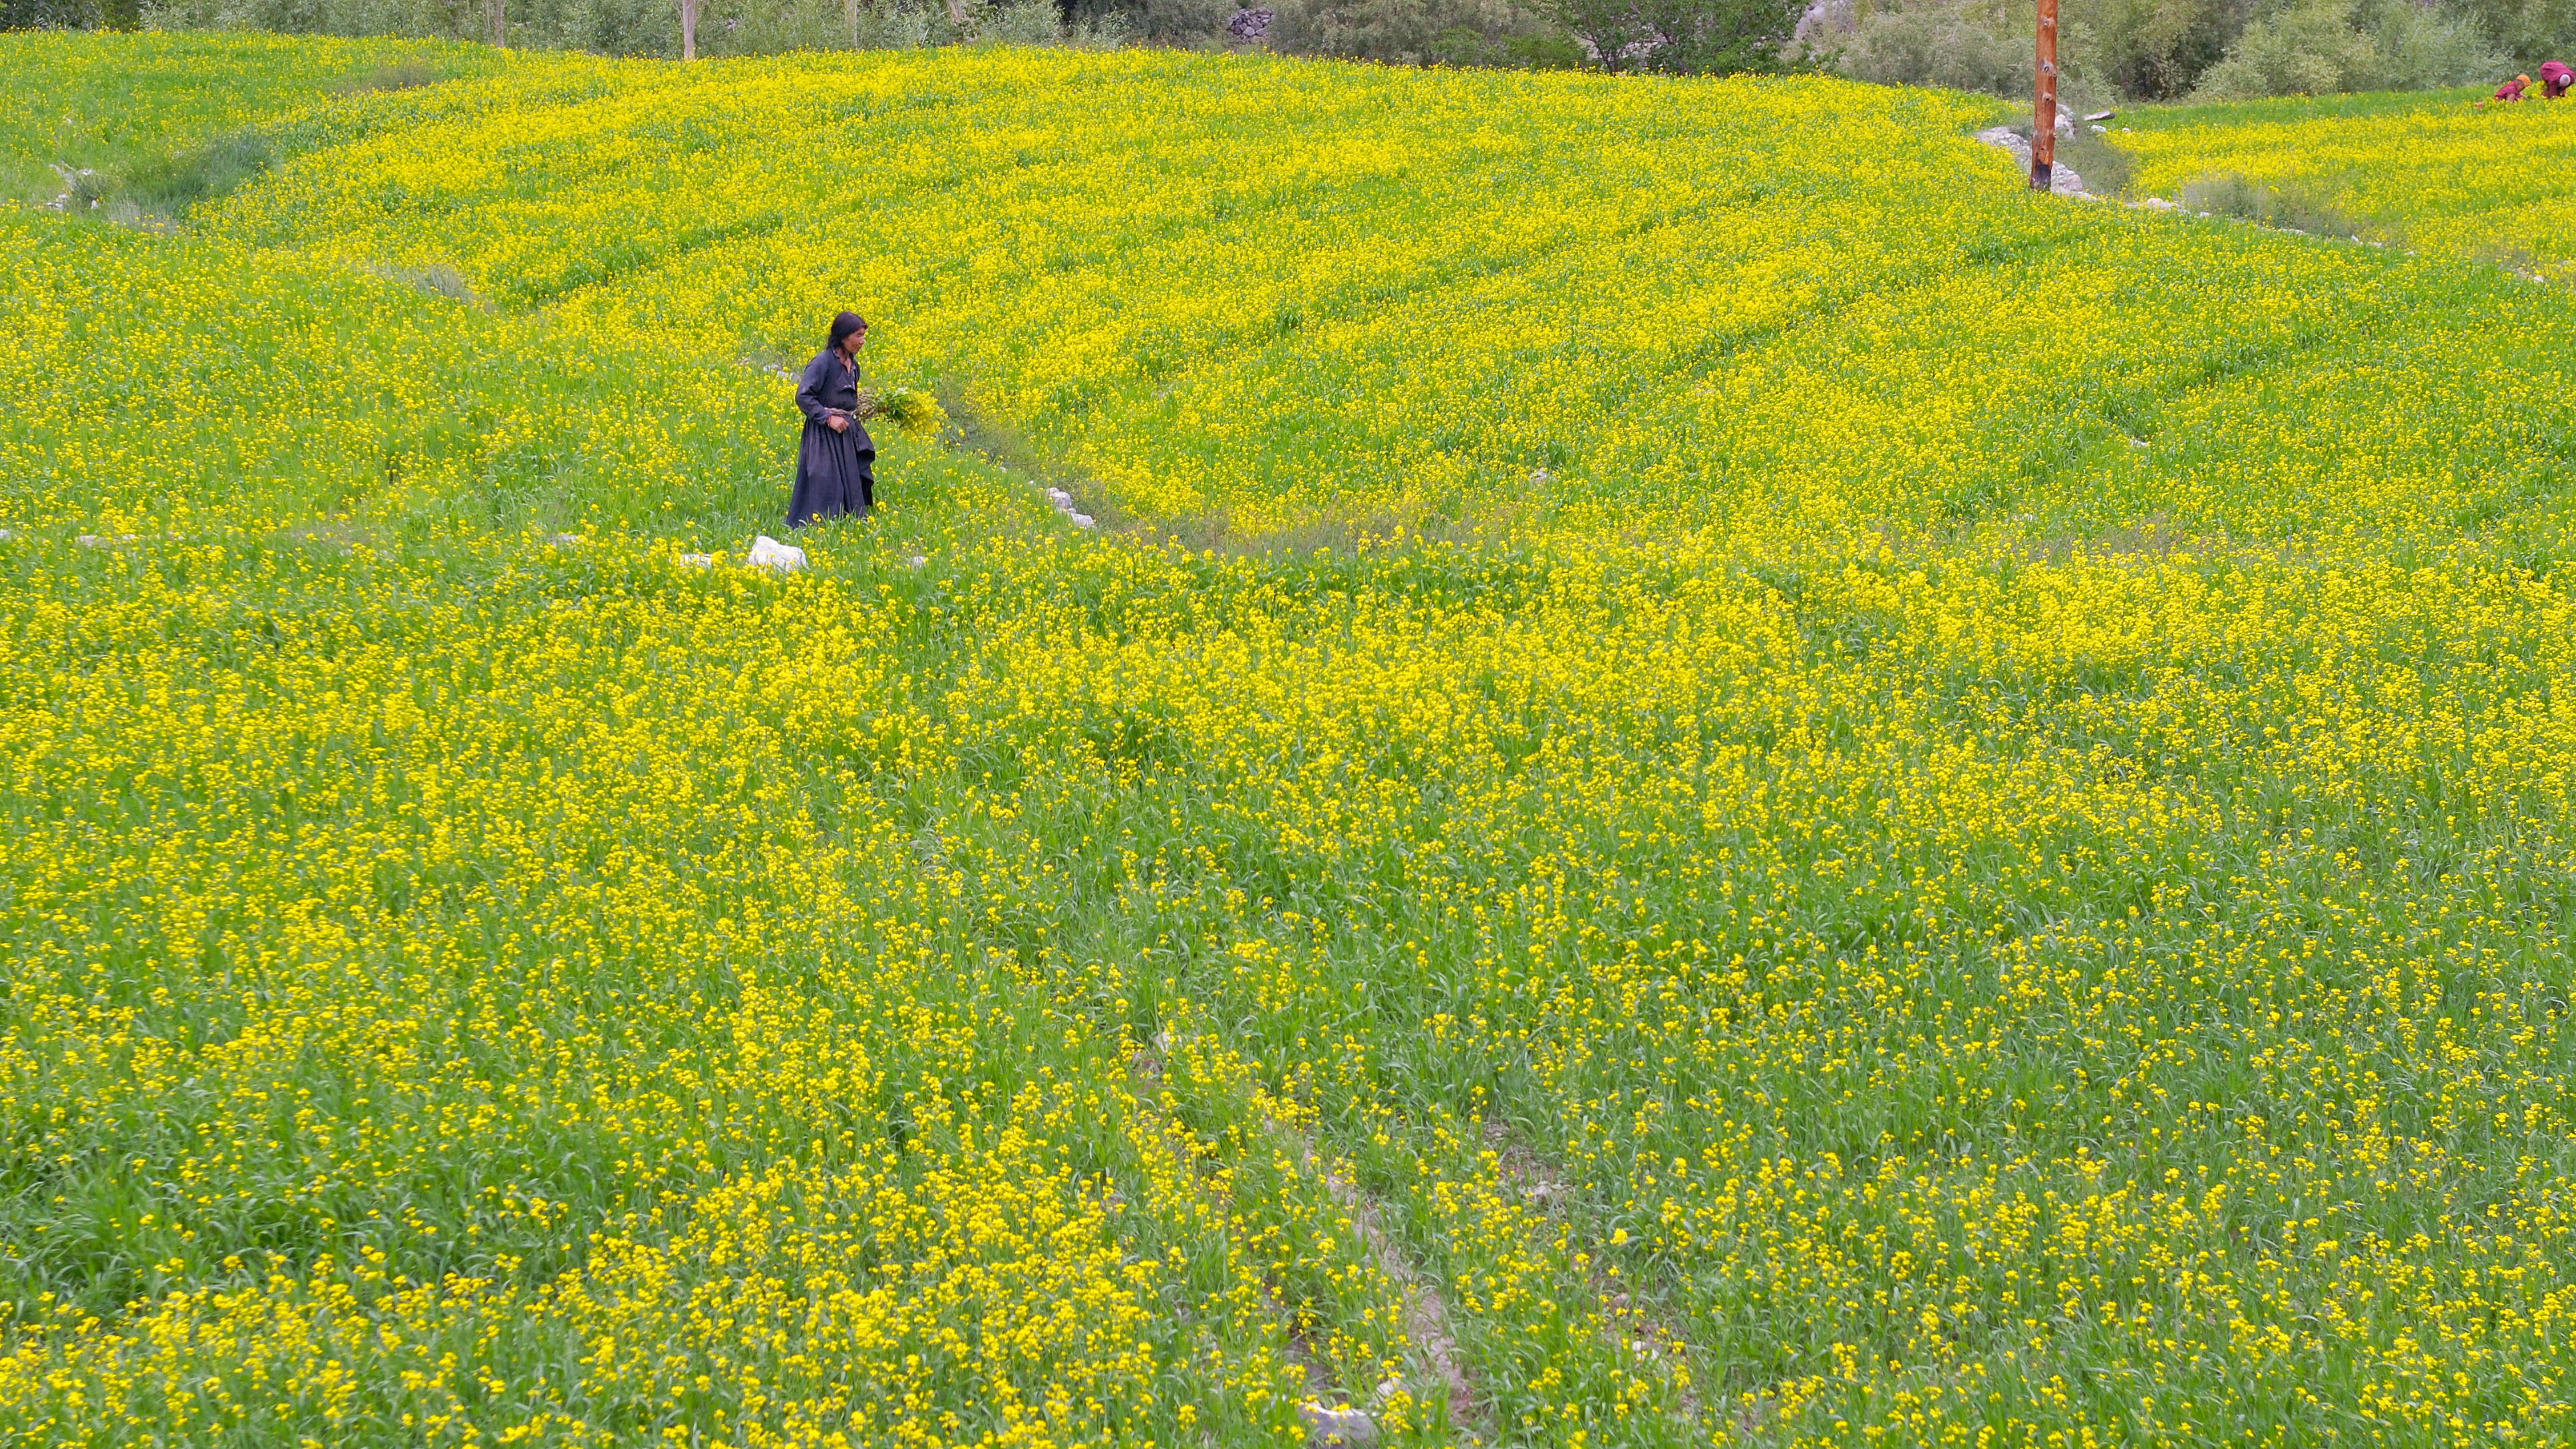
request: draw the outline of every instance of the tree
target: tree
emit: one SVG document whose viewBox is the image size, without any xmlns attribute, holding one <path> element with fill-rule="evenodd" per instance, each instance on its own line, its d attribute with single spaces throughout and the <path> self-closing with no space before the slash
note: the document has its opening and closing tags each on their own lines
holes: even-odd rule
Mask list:
<svg viewBox="0 0 2576 1449">
<path fill-rule="evenodd" d="M 1638 0 L 1638 7 L 1650 36 L 1653 67 L 1661 71 L 1708 74 L 1760 73 L 1781 70 L 1794 60 L 1790 45 L 1805 7 L 1804 0 Z"/>
<path fill-rule="evenodd" d="M 1617 74 L 1644 60 L 1650 34 L 1637 0 L 1546 0 L 1545 8 L 1549 16 L 1580 42 L 1603 70 Z"/>
<path fill-rule="evenodd" d="M 95 27 L 120 30 L 134 30 L 140 23 L 140 0 L 0 0 L 0 30 L 39 29 L 81 29 Z"/>
<path fill-rule="evenodd" d="M 1605 71 L 1617 72 L 1633 68 L 1678 73 L 1770 72 L 1785 68 L 1794 58 L 1790 49 L 1806 0 L 1545 0 L 1548 15 L 1582 43 Z"/>
<path fill-rule="evenodd" d="M 678 0 L 678 4 L 682 35 L 683 61 L 692 61 L 696 60 L 695 32 L 703 0 Z"/>
</svg>

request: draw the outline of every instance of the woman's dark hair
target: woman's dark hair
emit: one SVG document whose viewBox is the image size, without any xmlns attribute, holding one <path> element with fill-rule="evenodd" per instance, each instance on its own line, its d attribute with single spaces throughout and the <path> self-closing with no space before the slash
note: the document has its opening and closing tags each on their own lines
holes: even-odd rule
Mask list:
<svg viewBox="0 0 2576 1449">
<path fill-rule="evenodd" d="M 863 318 L 852 312 L 842 311 L 836 315 L 830 327 L 828 347 L 837 348 L 846 337 L 852 333 L 865 330 L 867 323 Z"/>
</svg>

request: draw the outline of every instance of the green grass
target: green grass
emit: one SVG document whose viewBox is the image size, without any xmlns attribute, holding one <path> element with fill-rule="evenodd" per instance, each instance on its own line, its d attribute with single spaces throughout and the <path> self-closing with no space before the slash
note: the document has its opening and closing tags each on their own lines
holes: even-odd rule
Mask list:
<svg viewBox="0 0 2576 1449">
<path fill-rule="evenodd" d="M 101 176 L 104 201 L 123 199 L 164 214 L 228 190 L 263 169 L 270 155 L 250 126 L 335 97 L 381 87 L 411 88 L 453 78 L 496 73 L 513 64 L 513 56 L 486 48 L 428 42 L 241 36 L 216 49 L 187 37 L 137 36 L 78 57 L 62 56 L 53 37 L 0 33 L 0 198 L 28 204 L 51 202 L 62 190 L 54 165 L 91 170 Z"/>
<path fill-rule="evenodd" d="M 2318 122 L 2424 114 L 2451 114 L 2489 96 L 2493 86 L 2471 86 L 2445 90 L 2412 92 L 2363 92 L 2318 97 L 2296 96 L 2234 102 L 2123 105 L 2109 126 L 2147 132 L 2214 126 Z"/>
</svg>

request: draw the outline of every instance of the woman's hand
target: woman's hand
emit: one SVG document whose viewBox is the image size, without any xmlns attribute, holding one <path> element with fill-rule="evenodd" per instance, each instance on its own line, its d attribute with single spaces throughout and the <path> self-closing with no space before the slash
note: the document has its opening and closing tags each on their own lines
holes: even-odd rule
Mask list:
<svg viewBox="0 0 2576 1449">
<path fill-rule="evenodd" d="M 836 433 L 845 432 L 848 426 L 847 416 L 834 412 L 825 419 L 827 425 Z"/>
</svg>

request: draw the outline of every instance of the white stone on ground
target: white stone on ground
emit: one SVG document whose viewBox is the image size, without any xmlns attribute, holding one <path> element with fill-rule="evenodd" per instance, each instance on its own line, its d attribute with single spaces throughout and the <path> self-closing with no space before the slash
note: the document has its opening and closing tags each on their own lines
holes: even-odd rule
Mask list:
<svg viewBox="0 0 2576 1449">
<path fill-rule="evenodd" d="M 1051 506 L 1076 526 L 1083 529 L 1095 528 L 1095 520 L 1089 515 L 1077 511 L 1073 496 L 1061 487 L 1045 486 L 1043 491 Z"/>
<path fill-rule="evenodd" d="M 748 566 L 785 572 L 803 569 L 806 564 L 806 553 L 799 547 L 783 544 L 768 535 L 760 535 L 749 551 L 746 561 Z"/>
<path fill-rule="evenodd" d="M 1974 139 L 1983 144 L 2006 150 L 2015 157 L 2021 171 L 2026 175 L 2031 164 L 2030 143 L 2008 126 L 1999 126 L 1975 133 Z M 2055 166 L 2052 170 L 2050 193 L 2062 196 L 2079 196 L 2085 194 L 2081 178 L 2076 172 L 2063 166 Z M 2062 113 L 2058 119 L 2062 135 L 2071 122 Z"/>
</svg>

